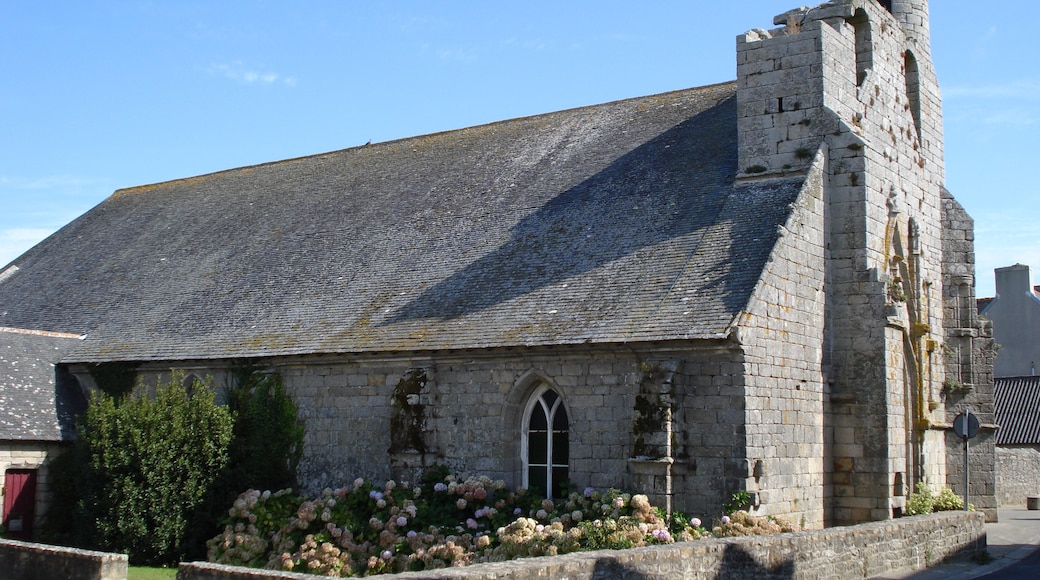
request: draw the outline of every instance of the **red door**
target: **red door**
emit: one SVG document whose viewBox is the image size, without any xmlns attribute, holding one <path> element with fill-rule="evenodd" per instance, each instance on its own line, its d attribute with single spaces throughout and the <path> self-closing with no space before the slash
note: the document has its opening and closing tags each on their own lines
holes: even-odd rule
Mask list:
<svg viewBox="0 0 1040 580">
<path fill-rule="evenodd" d="M 4 494 L 2 524 L 6 530 L 8 537 L 16 539 L 31 539 L 35 513 L 36 485 L 37 472 L 33 469 L 8 469 L 5 474 Z"/>
</svg>

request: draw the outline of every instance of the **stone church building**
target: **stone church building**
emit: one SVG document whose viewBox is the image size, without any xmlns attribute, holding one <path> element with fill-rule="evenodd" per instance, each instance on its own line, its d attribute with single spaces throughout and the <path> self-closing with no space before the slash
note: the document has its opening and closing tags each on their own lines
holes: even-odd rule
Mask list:
<svg viewBox="0 0 1040 580">
<path fill-rule="evenodd" d="M 241 168 L 119 191 L 0 271 L 0 327 L 84 335 L 65 351 L 59 364 L 92 389 L 91 369 L 120 367 L 149 380 L 174 368 L 227 385 L 231 369 L 245 361 L 280 374 L 307 425 L 301 479 L 311 488 L 339 485 L 356 478 L 411 478 L 433 463 L 556 494 L 564 484 L 646 490 L 662 505 L 709 518 L 738 490 L 749 491 L 755 513 L 782 516 L 812 527 L 897 517 L 915 483 L 961 488 L 962 446 L 950 428 L 953 416 L 969 405 L 985 426 L 972 444 L 971 501 L 995 518 L 990 339 L 975 309 L 972 221 L 945 189 L 940 94 L 931 59 L 927 0 L 838 0 L 776 16 L 773 30 L 755 29 L 736 38 L 736 81 Z"/>
</svg>

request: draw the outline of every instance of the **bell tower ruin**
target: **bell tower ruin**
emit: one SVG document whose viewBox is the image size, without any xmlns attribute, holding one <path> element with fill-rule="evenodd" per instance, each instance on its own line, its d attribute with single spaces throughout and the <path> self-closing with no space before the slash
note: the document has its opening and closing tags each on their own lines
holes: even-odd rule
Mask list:
<svg viewBox="0 0 1040 580">
<path fill-rule="evenodd" d="M 776 16 L 773 30 L 752 30 L 737 38 L 739 181 L 778 179 L 807 172 L 813 166 L 824 166 L 823 200 L 825 207 L 825 341 L 823 354 L 825 405 L 825 518 L 828 526 L 899 517 L 905 508 L 907 496 L 919 482 L 936 488 L 948 484 L 948 462 L 961 457 L 947 441 L 954 410 L 946 390 L 948 333 L 945 329 L 951 267 L 944 262 L 944 188 L 943 142 L 940 93 L 930 54 L 927 0 L 835 0 L 811 9 L 801 8 Z M 978 326 L 976 318 L 957 326 Z"/>
</svg>

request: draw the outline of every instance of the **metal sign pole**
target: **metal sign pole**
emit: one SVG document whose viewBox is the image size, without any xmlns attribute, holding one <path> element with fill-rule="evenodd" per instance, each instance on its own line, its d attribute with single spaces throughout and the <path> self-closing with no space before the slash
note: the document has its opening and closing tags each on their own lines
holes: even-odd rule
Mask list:
<svg viewBox="0 0 1040 580">
<path fill-rule="evenodd" d="M 969 439 L 976 435 L 980 427 L 979 422 L 977 417 L 971 413 L 969 409 L 965 409 L 955 417 L 953 425 L 954 433 L 958 436 L 962 437 L 964 445 L 964 509 L 966 512 L 969 508 L 969 494 L 968 490 L 969 482 Z"/>
<path fill-rule="evenodd" d="M 968 491 L 969 481 L 969 475 L 968 471 L 969 467 L 969 437 L 963 437 L 964 445 L 964 504 L 963 509 L 968 512 L 969 506 L 969 495 Z"/>
</svg>

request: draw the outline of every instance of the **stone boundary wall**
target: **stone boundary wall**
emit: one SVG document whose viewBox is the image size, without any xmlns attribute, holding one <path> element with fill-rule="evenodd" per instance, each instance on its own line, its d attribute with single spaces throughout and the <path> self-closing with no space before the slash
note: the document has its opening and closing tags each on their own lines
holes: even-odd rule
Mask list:
<svg viewBox="0 0 1040 580">
<path fill-rule="evenodd" d="M 7 580 L 48 580 L 59 578 L 66 580 L 126 580 L 128 573 L 128 555 L 84 550 L 10 540 L 0 539 L 0 575 Z"/>
<path fill-rule="evenodd" d="M 1006 507 L 1024 508 L 1028 497 L 1040 496 L 1040 448 L 1036 446 L 1026 446 L 996 446 L 997 475 L 996 484 L 999 506 Z"/>
<path fill-rule="evenodd" d="M 606 579 L 610 578 L 671 579 L 713 579 L 721 577 L 806 579 L 839 578 L 846 580 L 919 570 L 948 560 L 971 558 L 986 548 L 983 513 L 974 512 L 943 512 L 935 514 L 821 530 L 766 536 L 706 540 L 618 551 L 609 550 L 574 553 L 555 557 L 533 558 L 455 568 L 380 576 L 388 580 L 407 579 L 520 580 L 530 578 Z M 177 580 L 208 580 L 313 579 L 311 575 L 242 568 L 203 563 L 182 563 L 178 571 Z"/>
</svg>

